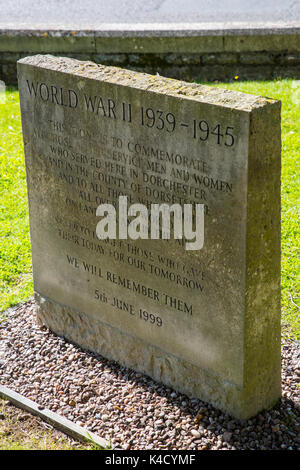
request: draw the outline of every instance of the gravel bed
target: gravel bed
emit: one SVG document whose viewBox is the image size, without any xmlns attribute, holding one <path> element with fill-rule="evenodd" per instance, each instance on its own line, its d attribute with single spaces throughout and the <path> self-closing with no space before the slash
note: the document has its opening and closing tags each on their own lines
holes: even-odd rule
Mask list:
<svg viewBox="0 0 300 470">
<path fill-rule="evenodd" d="M 18 392 L 44 406 L 91 430 L 111 442 L 113 447 L 126 449 L 223 450 L 273 449 L 300 450 L 300 400 L 299 393 L 300 371 L 300 344 L 283 337 L 282 354 L 282 381 L 283 397 L 272 410 L 262 412 L 254 418 L 246 421 L 235 420 L 228 415 L 197 399 L 191 399 L 143 375 L 121 366 L 98 355 L 84 350 L 38 325 L 35 318 L 35 301 L 31 299 L 25 303 L 7 311 L 7 316 L 0 326 L 0 383 Z"/>
</svg>

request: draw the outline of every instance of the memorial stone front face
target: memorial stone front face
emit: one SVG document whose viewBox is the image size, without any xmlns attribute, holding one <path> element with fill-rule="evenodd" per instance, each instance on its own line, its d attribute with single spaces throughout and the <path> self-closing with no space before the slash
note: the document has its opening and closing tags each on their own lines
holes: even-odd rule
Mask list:
<svg viewBox="0 0 300 470">
<path fill-rule="evenodd" d="M 274 404 L 280 395 L 280 101 L 148 75 L 71 59 L 37 55 L 18 61 L 18 73 L 27 176 L 34 283 L 39 320 L 58 333 L 82 346 L 144 373 L 190 396 L 203 399 L 239 418 L 247 418 Z M 204 204 L 204 244 L 200 250 L 187 250 L 184 239 L 99 239 L 96 233 L 98 205 L 110 203 L 118 207 L 119 196 L 127 196 L 128 206 L 138 202 L 150 209 L 151 204 Z"/>
</svg>

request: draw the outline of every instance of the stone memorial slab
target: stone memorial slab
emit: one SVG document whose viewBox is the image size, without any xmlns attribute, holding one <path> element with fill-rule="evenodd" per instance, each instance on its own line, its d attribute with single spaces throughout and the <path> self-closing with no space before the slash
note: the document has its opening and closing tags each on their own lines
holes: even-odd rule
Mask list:
<svg viewBox="0 0 300 470">
<path fill-rule="evenodd" d="M 18 61 L 18 73 L 27 177 L 35 296 L 38 304 L 38 318 L 55 332 L 82 346 L 144 373 L 190 396 L 201 398 L 239 418 L 247 418 L 274 404 L 280 395 L 280 102 L 267 98 L 163 78 L 71 59 L 37 55 Z M 119 236 L 115 239 L 99 239 L 95 230 L 100 219 L 96 212 L 100 204 L 113 204 L 117 212 L 120 196 L 127 196 L 128 206 L 139 203 L 150 209 L 152 204 L 202 205 L 204 209 L 204 242 L 200 249 L 188 250 L 184 239 L 135 239 Z M 123 236 L 127 222 L 118 215 Z"/>
</svg>

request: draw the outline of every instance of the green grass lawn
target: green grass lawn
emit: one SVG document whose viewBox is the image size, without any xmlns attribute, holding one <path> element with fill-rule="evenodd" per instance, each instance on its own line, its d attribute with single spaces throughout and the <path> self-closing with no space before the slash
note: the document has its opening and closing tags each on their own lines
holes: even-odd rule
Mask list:
<svg viewBox="0 0 300 470">
<path fill-rule="evenodd" d="M 32 295 L 33 289 L 29 229 L 26 183 L 20 113 L 19 96 L 17 91 L 7 91 L 5 104 L 0 104 L 0 241 L 0 311 L 8 307 L 26 299 Z"/>
<path fill-rule="evenodd" d="M 5 400 L 0 398 L 0 450 L 101 450 L 99 446 L 88 442 L 80 443 L 73 439 L 45 424 L 40 418 L 14 406 L 6 404 Z"/>
<path fill-rule="evenodd" d="M 8 307 L 25 300 L 33 293 L 28 215 L 24 161 L 18 91 L 6 91 L 6 103 L 0 105 L 0 218 L 0 236 L 1 240 L 0 251 L 0 312 Z M 244 92 L 276 98 L 282 100 L 282 322 L 294 336 L 300 339 L 300 329 L 299 308 L 300 304 L 299 289 L 299 216 L 300 185 L 299 178 L 300 152 L 300 81 L 290 80 L 276 80 L 278 81 L 220 83 L 211 86 L 218 86 Z"/>
</svg>

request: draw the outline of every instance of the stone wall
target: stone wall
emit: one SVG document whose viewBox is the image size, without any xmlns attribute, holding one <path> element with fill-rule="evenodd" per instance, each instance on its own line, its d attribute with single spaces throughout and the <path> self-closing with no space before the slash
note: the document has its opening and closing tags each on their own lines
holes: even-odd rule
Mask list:
<svg viewBox="0 0 300 470">
<path fill-rule="evenodd" d="M 242 80 L 285 78 L 300 78 L 300 28 L 288 28 L 287 29 L 253 30 L 203 31 L 167 32 L 144 33 L 140 32 L 117 32 L 51 31 L 0 31 L 0 79 L 9 85 L 17 84 L 16 67 L 17 60 L 26 56 L 40 53 L 77 58 L 81 60 L 88 60 L 106 65 L 114 65 L 138 71 L 191 81 L 233 80 L 237 77 Z"/>
</svg>

